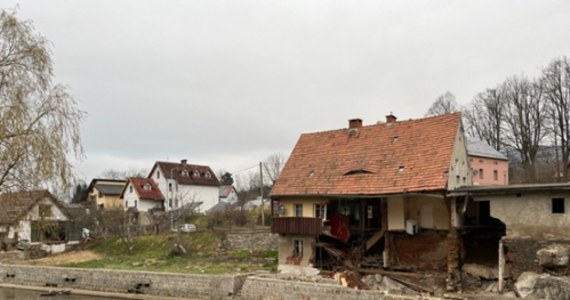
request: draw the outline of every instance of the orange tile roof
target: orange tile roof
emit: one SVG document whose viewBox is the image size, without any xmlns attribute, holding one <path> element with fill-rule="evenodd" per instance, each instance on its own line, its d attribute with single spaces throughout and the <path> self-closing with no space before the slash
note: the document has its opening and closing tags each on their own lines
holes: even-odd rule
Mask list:
<svg viewBox="0 0 570 300">
<path fill-rule="evenodd" d="M 461 123 L 461 113 L 454 113 L 445 115 L 413 120 L 364 126 L 355 129 L 343 129 L 321 132 L 302 134 L 272 190 L 272 196 L 302 195 L 373 195 L 444 190 L 447 184 L 447 174 L 450 166 L 456 135 Z"/>
</svg>

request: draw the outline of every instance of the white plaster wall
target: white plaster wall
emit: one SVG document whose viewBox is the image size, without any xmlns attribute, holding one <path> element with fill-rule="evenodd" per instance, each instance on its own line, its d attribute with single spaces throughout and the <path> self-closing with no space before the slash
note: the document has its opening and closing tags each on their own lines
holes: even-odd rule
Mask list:
<svg viewBox="0 0 570 300">
<path fill-rule="evenodd" d="M 461 186 L 469 186 L 473 185 L 472 180 L 472 174 L 467 153 L 466 139 L 464 133 L 463 127 L 460 122 L 454 142 L 452 158 L 451 157 L 450 166 L 448 172 L 448 189 L 451 190 Z"/>
<path fill-rule="evenodd" d="M 151 200 L 145 199 L 141 199 L 143 200 L 139 200 L 138 205 L 138 210 L 140 211 L 147 212 L 152 209 L 156 207 L 160 207 L 162 201 Z"/>
<path fill-rule="evenodd" d="M 51 209 L 51 217 L 47 218 L 49 220 L 67 221 L 68 219 L 64 214 L 59 207 L 54 204 L 49 198 L 45 198 L 41 200 L 31 209 L 29 216 L 32 220 L 36 220 L 40 219 L 39 216 L 39 205 L 41 204 L 50 205 Z"/>
<path fill-rule="evenodd" d="M 134 187 L 133 187 L 131 182 L 129 181 L 126 187 L 123 197 L 124 204 L 123 209 L 126 210 L 130 207 L 134 207 L 135 200 L 139 201 L 139 198 Z"/>
<path fill-rule="evenodd" d="M 542 193 L 521 193 L 519 198 L 514 194 L 510 195 L 488 196 L 482 197 L 480 196 L 473 198 L 478 201 L 490 200 L 491 216 L 500 220 L 506 225 L 508 237 L 514 237 L 548 239 L 570 239 L 570 197 L 570 193 L 556 193 L 544 192 Z M 552 213 L 552 198 L 565 198 L 565 213 L 561 214 L 556 214 Z"/>
<path fill-rule="evenodd" d="M 430 196 L 411 195 L 404 197 L 392 197 L 387 199 L 388 207 L 388 229 L 392 231 L 405 230 L 406 220 L 415 220 L 420 228 L 440 230 L 447 230 L 449 227 L 449 218 L 446 204 L 442 196 L 436 195 Z M 428 216 L 422 216 L 422 209 L 426 209 L 424 208 L 429 207 L 431 212 Z M 422 218 L 427 217 L 428 221 Z M 428 226 L 425 224 L 431 224 Z"/>
<path fill-rule="evenodd" d="M 313 237 L 301 236 L 280 236 L 278 242 L 278 265 L 285 265 L 287 261 L 287 257 L 291 256 L 293 252 L 294 246 L 294 240 L 303 240 L 303 256 L 301 262 L 299 266 L 303 267 L 312 266 L 309 261 L 314 257 L 315 253 L 314 254 L 315 241 Z"/>
<path fill-rule="evenodd" d="M 404 197 L 395 197 L 387 199 L 388 209 L 388 230 L 394 231 L 401 230 L 405 230 L 405 214 Z"/>
<path fill-rule="evenodd" d="M 221 201 L 223 202 L 232 204 L 233 203 L 237 202 L 238 198 L 237 193 L 232 188 L 232 190 L 228 196 L 224 199 Z"/>
</svg>

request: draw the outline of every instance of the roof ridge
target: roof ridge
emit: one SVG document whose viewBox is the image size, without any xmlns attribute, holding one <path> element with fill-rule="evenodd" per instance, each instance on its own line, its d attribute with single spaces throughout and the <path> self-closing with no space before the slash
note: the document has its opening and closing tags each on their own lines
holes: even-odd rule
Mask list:
<svg viewBox="0 0 570 300">
<path fill-rule="evenodd" d="M 384 122 L 378 121 L 374 124 L 362 125 L 361 127 L 353 128 L 356 129 L 367 128 L 390 124 L 400 124 L 421 121 L 426 121 L 430 119 L 437 118 L 451 118 L 452 116 L 459 115 L 461 118 L 461 112 L 453 112 L 447 114 L 432 116 L 425 117 L 421 118 L 404 120 L 391 122 Z M 340 128 L 336 129 L 317 131 L 311 132 L 301 133 L 301 135 L 310 135 L 326 133 L 330 133 L 349 130 L 352 128 Z"/>
</svg>

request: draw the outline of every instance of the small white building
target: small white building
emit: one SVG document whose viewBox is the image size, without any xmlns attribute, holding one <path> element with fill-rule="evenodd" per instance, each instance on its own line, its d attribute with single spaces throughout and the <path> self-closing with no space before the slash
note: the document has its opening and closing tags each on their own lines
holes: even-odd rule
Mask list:
<svg viewBox="0 0 570 300">
<path fill-rule="evenodd" d="M 145 178 L 129 177 L 120 197 L 120 198 L 124 200 L 124 210 L 127 210 L 132 207 L 138 211 L 147 212 L 153 208 L 162 209 L 164 208 L 164 204 L 165 198 L 155 182 L 150 178 Z"/>
<path fill-rule="evenodd" d="M 232 185 L 224 185 L 219 187 L 219 202 L 232 204 L 237 202 L 238 201 L 238 197 L 237 192 L 234 186 Z"/>
<path fill-rule="evenodd" d="M 214 173 L 209 166 L 190 164 L 184 158 L 180 163 L 166 162 L 156 162 L 150 172 L 148 178 L 154 180 L 158 187 L 165 197 L 165 211 L 175 210 L 192 204 L 202 202 L 196 211 L 206 212 L 219 202 L 219 188 L 220 184 Z"/>
</svg>

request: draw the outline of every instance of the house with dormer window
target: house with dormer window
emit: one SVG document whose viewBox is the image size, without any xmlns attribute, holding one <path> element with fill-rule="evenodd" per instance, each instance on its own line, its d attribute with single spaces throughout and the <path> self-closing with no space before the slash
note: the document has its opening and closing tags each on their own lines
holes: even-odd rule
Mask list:
<svg viewBox="0 0 570 300">
<path fill-rule="evenodd" d="M 124 205 L 124 210 L 134 209 L 141 212 L 148 212 L 149 210 L 156 209 L 162 210 L 164 207 L 165 198 L 155 182 L 150 178 L 129 177 L 123 189 L 120 197 L 123 201 Z"/>
<path fill-rule="evenodd" d="M 423 267 L 435 269 L 446 269 L 448 261 L 457 262 L 459 245 L 457 233 L 459 200 L 448 196 L 448 192 L 462 186 L 472 185 L 472 175 L 467 154 L 466 142 L 460 113 L 444 115 L 412 120 L 397 121 L 395 116 L 387 115 L 386 121 L 364 126 L 361 119 L 349 120 L 348 128 L 308 133 L 301 135 L 271 192 L 273 217 L 272 232 L 279 234 L 279 269 L 313 267 L 325 269 L 340 265 L 345 266 L 355 262 L 349 257 L 373 257 L 377 267 Z"/>
<path fill-rule="evenodd" d="M 206 212 L 216 205 L 219 201 L 219 191 L 220 183 L 212 170 L 209 166 L 188 163 L 184 158 L 178 163 L 157 161 L 152 168 L 147 179 L 152 179 L 163 193 L 165 200 L 165 211 L 177 210 L 183 207 L 194 206 L 198 205 L 197 211 Z"/>
</svg>

